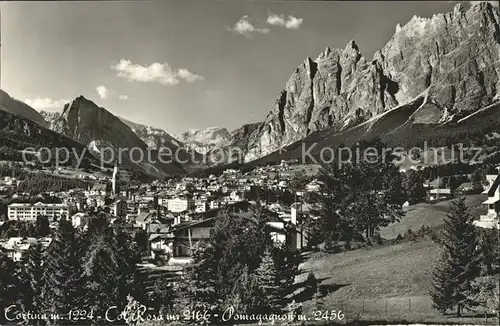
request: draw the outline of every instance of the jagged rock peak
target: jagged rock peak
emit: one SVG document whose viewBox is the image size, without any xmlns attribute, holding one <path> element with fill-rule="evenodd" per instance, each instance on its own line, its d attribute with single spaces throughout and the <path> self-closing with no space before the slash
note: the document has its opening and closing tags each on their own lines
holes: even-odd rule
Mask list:
<svg viewBox="0 0 500 326">
<path fill-rule="evenodd" d="M 461 4 L 457 4 L 451 12 L 434 15 L 428 18 L 414 16 L 404 25 L 397 25 L 395 35 L 375 53 L 371 65 L 362 59 L 358 46 L 354 41 L 349 41 L 344 49 L 326 48 L 314 62 L 307 58 L 293 73 L 262 124 L 250 135 L 246 160 L 253 160 L 303 138 L 318 130 L 343 128 L 357 123 L 407 103 L 429 89 L 429 101 L 439 109 L 460 118 L 492 103 L 500 93 L 500 38 L 499 13 L 488 2 L 471 7 L 467 12 Z"/>
<path fill-rule="evenodd" d="M 68 103 L 65 104 L 62 114 L 64 116 L 75 110 L 81 111 L 82 110 L 95 112 L 94 114 L 101 112 L 98 114 L 104 114 L 114 118 L 118 118 L 114 114 L 102 107 L 97 104 L 93 101 L 87 98 L 82 95 L 80 95 Z M 90 112 L 85 113 L 90 115 Z M 84 112 L 80 113 L 81 114 Z"/>
<path fill-rule="evenodd" d="M 230 134 L 226 128 L 222 128 L 213 126 L 203 129 L 192 129 L 182 133 L 176 135 L 176 138 L 183 142 L 187 147 L 200 153 L 204 154 L 219 147 L 228 142 L 231 138 Z"/>
<path fill-rule="evenodd" d="M 354 40 L 351 40 L 346 44 L 345 51 L 351 51 L 353 49 L 359 52 L 359 48 L 357 44 Z"/>
<path fill-rule="evenodd" d="M 461 16 L 465 15 L 466 10 L 462 4 L 463 3 L 458 3 L 458 4 L 454 6 L 453 14 L 456 16 Z"/>
<path fill-rule="evenodd" d="M 74 102 L 91 103 L 97 106 L 97 104 L 91 100 L 89 99 L 88 99 L 82 95 L 80 95 L 74 99 L 73 102 Z"/>
</svg>

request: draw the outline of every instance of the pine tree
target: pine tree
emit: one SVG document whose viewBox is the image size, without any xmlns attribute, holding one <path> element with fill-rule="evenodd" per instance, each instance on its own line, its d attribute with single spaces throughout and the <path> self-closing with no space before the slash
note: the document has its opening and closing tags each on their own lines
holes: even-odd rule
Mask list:
<svg viewBox="0 0 500 326">
<path fill-rule="evenodd" d="M 89 247 L 83 261 L 83 275 L 85 283 L 84 286 L 84 293 L 83 306 L 97 315 L 103 316 L 105 312 L 109 307 L 117 305 L 119 299 L 118 294 L 117 282 L 119 270 L 118 260 L 108 242 L 104 236 L 95 243 Z M 104 321 L 96 321 L 99 322 L 106 322 Z"/>
<path fill-rule="evenodd" d="M 300 253 L 288 250 L 287 245 L 276 247 L 273 248 L 273 255 L 276 269 L 278 270 L 280 282 L 282 288 L 285 292 L 290 289 L 293 284 L 294 284 L 295 278 L 299 271 Z"/>
<path fill-rule="evenodd" d="M 30 311 L 34 313 L 44 313 L 42 297 L 43 281 L 43 246 L 38 242 L 31 245 L 24 258 L 23 283 L 21 294 L 21 302 L 24 311 Z M 44 325 L 44 320 L 30 320 L 30 324 L 36 325 L 37 324 Z"/>
<path fill-rule="evenodd" d="M 39 215 L 36 219 L 36 229 L 38 237 L 45 237 L 49 235 L 50 234 L 49 221 L 48 217 L 47 216 Z"/>
<path fill-rule="evenodd" d="M 0 250 L 0 311 L 5 311 L 6 308 L 13 304 L 17 304 L 17 292 L 19 289 L 19 281 L 16 274 L 16 270 L 15 263 Z M 0 316 L 0 323 L 5 324 L 5 315 L 3 312 Z"/>
<path fill-rule="evenodd" d="M 155 308 L 157 312 L 164 313 L 171 313 L 173 308 L 174 301 L 176 297 L 176 294 L 171 282 L 168 278 L 164 276 L 159 276 L 155 282 L 150 297 L 151 306 Z"/>
<path fill-rule="evenodd" d="M 136 294 L 136 292 L 144 290 L 139 288 L 133 288 L 140 283 L 138 282 L 139 272 L 137 268 L 137 263 L 139 263 L 141 258 L 139 249 L 132 237 L 120 229 L 116 229 L 112 241 L 112 248 L 118 261 L 118 265 L 119 267 L 117 283 L 115 285 L 118 291 L 118 300 L 117 305 L 120 307 L 124 307 L 127 302 L 127 296 L 130 292 Z"/>
<path fill-rule="evenodd" d="M 410 170 L 403 179 L 403 188 L 406 199 L 412 204 L 420 202 L 424 200 L 426 196 L 426 192 L 424 186 L 424 182 L 425 180 L 422 172 L 418 171 Z"/>
<path fill-rule="evenodd" d="M 256 276 L 249 273 L 249 269 L 246 265 L 242 274 L 238 280 L 235 284 L 232 292 L 228 299 L 226 300 L 225 305 L 226 307 L 231 306 L 240 313 L 249 315 L 253 313 L 258 313 L 259 304 L 262 302 L 261 292 L 260 290 L 258 281 Z"/>
<path fill-rule="evenodd" d="M 440 260 L 433 273 L 433 288 L 430 293 L 434 303 L 435 308 L 444 313 L 451 309 L 456 309 L 457 316 L 461 315 L 463 308 L 467 306 L 468 302 L 466 293 L 470 290 L 472 280 L 479 275 L 479 259 L 477 249 L 477 245 L 476 232 L 472 222 L 472 217 L 467 213 L 467 209 L 463 197 L 454 202 L 451 213 L 445 223 L 443 234 L 443 252 Z"/>
<path fill-rule="evenodd" d="M 500 319 L 500 288 L 499 290 L 500 285 L 498 281 L 498 276 L 489 276 L 476 278 L 472 283 L 471 289 L 468 293 L 468 296 L 474 309 L 474 305 L 477 311 L 485 311 L 488 313 L 494 313 Z"/>
<path fill-rule="evenodd" d="M 218 217 L 208 239 L 197 244 L 193 252 L 193 264 L 186 274 L 184 285 L 188 290 L 188 296 L 192 304 L 214 307 L 219 305 L 230 297 L 236 284 L 246 268 L 251 275 L 260 263 L 260 258 L 269 240 L 268 236 L 264 231 L 266 224 L 261 221 L 260 216 L 255 217 L 253 212 L 247 212 L 240 215 L 225 213 Z"/>
<path fill-rule="evenodd" d="M 185 286 L 187 290 L 188 304 L 191 310 L 195 310 L 199 308 L 207 309 L 211 310 L 216 309 L 222 299 L 216 292 L 217 288 L 215 277 L 217 271 L 217 267 L 215 257 L 215 251 L 211 245 L 203 245 L 193 251 L 193 266 L 187 270 L 186 276 L 184 279 Z"/>
<path fill-rule="evenodd" d="M 481 230 L 480 235 L 480 242 L 479 240 L 480 248 L 480 255 L 483 267 L 485 267 L 484 274 L 489 275 L 494 274 L 494 265 L 498 264 L 500 257 L 498 254 L 499 250 L 498 233 L 499 232 L 497 229 L 491 230 L 487 229 L 485 230 Z"/>
<path fill-rule="evenodd" d="M 280 285 L 279 271 L 276 268 L 275 261 L 270 250 L 267 250 L 264 254 L 261 263 L 255 272 L 258 282 L 262 292 L 262 296 L 263 300 L 262 305 L 263 312 L 274 313 L 279 313 L 283 307 L 282 289 Z"/>
<path fill-rule="evenodd" d="M 43 278 L 44 286 L 42 292 L 42 296 L 44 304 L 44 309 L 47 314 L 53 313 L 62 316 L 69 313 L 71 309 L 78 309 L 74 307 L 82 307 L 84 289 L 83 285 L 82 250 L 80 239 L 70 222 L 62 218 L 59 222 L 59 228 L 55 238 L 47 250 L 47 258 L 44 265 L 44 271 Z M 64 324 L 78 323 L 78 321 L 65 320 Z"/>
</svg>

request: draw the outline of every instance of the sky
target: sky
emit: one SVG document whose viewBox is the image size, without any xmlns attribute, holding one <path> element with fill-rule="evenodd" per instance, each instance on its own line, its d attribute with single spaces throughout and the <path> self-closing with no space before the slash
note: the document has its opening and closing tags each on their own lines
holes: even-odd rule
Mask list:
<svg viewBox="0 0 500 326">
<path fill-rule="evenodd" d="M 81 94 L 114 114 L 136 122 L 161 128 L 173 135 L 190 129 L 214 126 L 234 129 L 244 124 L 263 121 L 292 73 L 307 57 L 316 58 L 326 47 L 343 48 L 351 40 L 355 40 L 364 56 L 368 59 L 391 38 L 398 23 L 405 24 L 413 15 L 429 17 L 436 13 L 451 11 L 456 1 L 399 2 L 357 1 L 348 2 L 292 1 L 190 1 L 161 1 L 1 2 L 1 88 L 12 96 L 27 103 L 38 110 L 61 111 L 64 104 Z"/>
</svg>

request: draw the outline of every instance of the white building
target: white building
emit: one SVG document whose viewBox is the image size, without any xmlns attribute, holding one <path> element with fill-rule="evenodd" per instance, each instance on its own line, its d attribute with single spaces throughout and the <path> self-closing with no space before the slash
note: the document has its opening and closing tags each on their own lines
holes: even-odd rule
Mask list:
<svg viewBox="0 0 500 326">
<path fill-rule="evenodd" d="M 220 207 L 221 206 L 221 202 L 217 200 L 212 200 L 214 201 L 211 201 L 209 205 L 210 209 L 215 209 Z"/>
<path fill-rule="evenodd" d="M 178 198 L 169 199 L 167 202 L 167 207 L 168 211 L 176 213 L 178 213 L 195 209 L 195 201 L 192 199 L 186 198 L 182 198 L 176 197 Z"/>
<path fill-rule="evenodd" d="M 450 198 L 453 196 L 450 188 L 436 188 L 434 189 L 430 189 L 429 192 L 429 200 L 434 200 L 441 199 Z"/>
<path fill-rule="evenodd" d="M 481 215 L 479 220 L 475 220 L 474 223 L 477 227 L 486 228 L 500 228 L 499 220 L 500 202 L 500 175 L 497 175 L 493 183 L 491 183 L 491 177 L 487 179 L 491 185 L 488 190 L 488 199 L 482 203 L 487 205 L 487 215 Z"/>
<path fill-rule="evenodd" d="M 243 201 L 243 197 L 241 193 L 242 192 L 237 191 L 233 191 L 230 193 L 229 200 L 229 201 L 233 203 L 236 202 Z"/>
<path fill-rule="evenodd" d="M 208 204 L 206 200 L 199 200 L 195 202 L 195 212 L 205 212 L 208 208 Z"/>
<path fill-rule="evenodd" d="M 50 244 L 52 240 L 50 237 L 38 239 L 34 238 L 11 237 L 6 241 L 1 241 L 0 245 L 6 252 L 7 256 L 15 262 L 21 261 L 24 253 L 29 249 L 31 245 L 40 242 L 43 248 L 47 248 Z"/>
<path fill-rule="evenodd" d="M 488 193 L 494 182 L 498 176 L 499 175 L 492 174 L 494 175 L 486 175 L 486 179 L 487 185 L 485 185 L 485 188 L 482 194 L 488 194 Z"/>
<path fill-rule="evenodd" d="M 324 183 L 323 182 L 316 179 L 306 185 L 306 191 L 311 192 L 318 192 L 324 187 Z"/>
<path fill-rule="evenodd" d="M 83 224 L 90 219 L 90 216 L 88 214 L 81 212 L 74 214 L 71 218 L 71 220 L 73 227 L 78 228 Z"/>
<path fill-rule="evenodd" d="M 38 202 L 34 204 L 26 203 L 16 203 L 8 205 L 8 216 L 9 220 L 35 221 L 38 215 L 47 216 L 50 220 L 54 220 L 59 218 L 64 215 L 68 217 L 69 211 L 67 204 L 49 204 Z"/>
</svg>

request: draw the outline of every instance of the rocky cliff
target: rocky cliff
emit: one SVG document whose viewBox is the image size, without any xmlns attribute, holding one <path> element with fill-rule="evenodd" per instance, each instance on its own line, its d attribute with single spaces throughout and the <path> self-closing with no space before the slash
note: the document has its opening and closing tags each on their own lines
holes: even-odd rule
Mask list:
<svg viewBox="0 0 500 326">
<path fill-rule="evenodd" d="M 38 124 L 44 127 L 48 127 L 49 125 L 45 120 L 43 116 L 34 109 L 25 103 L 20 101 L 13 98 L 6 92 L 0 89 L 0 109 L 9 113 L 20 116 L 33 121 Z"/>
<path fill-rule="evenodd" d="M 61 128 L 57 125 L 60 121 L 61 113 L 59 112 L 51 112 L 43 111 L 44 110 L 40 111 L 39 112 L 47 123 L 49 128 L 53 130 L 56 130 Z"/>
<path fill-rule="evenodd" d="M 198 153 L 205 154 L 217 148 L 227 145 L 226 143 L 231 139 L 230 134 L 226 128 L 212 127 L 204 129 L 193 129 L 176 135 L 176 139 L 180 140 L 187 147 L 198 152 Z"/>
<path fill-rule="evenodd" d="M 111 153 L 112 148 L 116 159 L 120 155 L 124 164 L 140 169 L 147 174 L 159 177 L 163 177 L 167 174 L 176 174 L 186 172 L 176 158 L 172 156 L 172 163 L 163 163 L 158 160 L 158 152 L 155 150 L 148 150 L 148 145 L 128 126 L 119 118 L 108 111 L 82 96 L 79 96 L 71 102 L 65 105 L 62 115 L 51 123 L 53 130 L 65 135 L 87 146 L 95 154 Z M 162 146 L 169 147 L 174 154 L 178 147 L 170 143 L 166 143 Z M 181 153 L 182 159 L 186 158 L 187 154 Z M 166 161 L 168 158 L 162 156 L 162 160 Z M 104 147 L 110 148 L 104 152 Z M 111 158 L 105 157 L 106 162 Z M 121 149 L 123 154 L 118 154 Z"/>
<path fill-rule="evenodd" d="M 498 11 L 488 3 L 479 3 L 466 11 L 461 4 L 456 5 L 453 12 L 435 15 L 430 18 L 413 17 L 405 26 L 397 26 L 393 37 L 374 56 L 372 60 L 367 60 L 363 57 L 357 44 L 351 40 L 343 50 L 328 48 L 315 59 L 307 58 L 294 72 L 279 95 L 266 118 L 248 138 L 244 147 L 246 151 L 245 160 L 250 161 L 256 159 L 322 130 L 343 131 L 384 112 L 410 102 L 423 93 L 427 95 L 427 102 L 433 104 L 420 123 L 437 124 L 455 121 L 468 114 L 497 101 L 500 87 L 500 21 Z"/>
<path fill-rule="evenodd" d="M 209 158 L 209 165 L 217 165 L 232 162 L 243 162 L 245 156 L 248 151 L 248 141 L 252 135 L 256 132 L 261 124 L 259 123 L 252 124 L 246 124 L 230 132 L 226 140 L 217 147 L 212 148 L 207 154 Z"/>
<path fill-rule="evenodd" d="M 69 149 L 71 154 L 67 157 L 63 154 L 58 162 L 60 165 L 69 165 L 80 168 L 84 167 L 88 168 L 99 163 L 89 152 L 85 151 L 85 146 L 76 141 L 47 128 L 32 120 L 16 114 L 12 114 L 10 109 L 15 110 L 18 104 L 14 103 L 15 107 L 11 108 L 7 107 L 7 110 L 0 110 L 0 156 L 2 160 L 22 161 L 26 162 L 52 164 L 56 164 L 56 156 L 54 151 L 49 157 L 46 149 L 65 148 Z M 80 162 L 78 161 L 80 156 L 84 159 Z M 36 154 L 40 156 L 38 160 Z M 78 155 L 78 159 L 74 154 Z"/>
<path fill-rule="evenodd" d="M 146 143 L 148 147 L 157 149 L 163 146 L 183 147 L 184 145 L 165 131 L 161 129 L 137 123 L 131 121 L 120 117 L 120 120 L 132 129 L 133 132 Z"/>
</svg>

